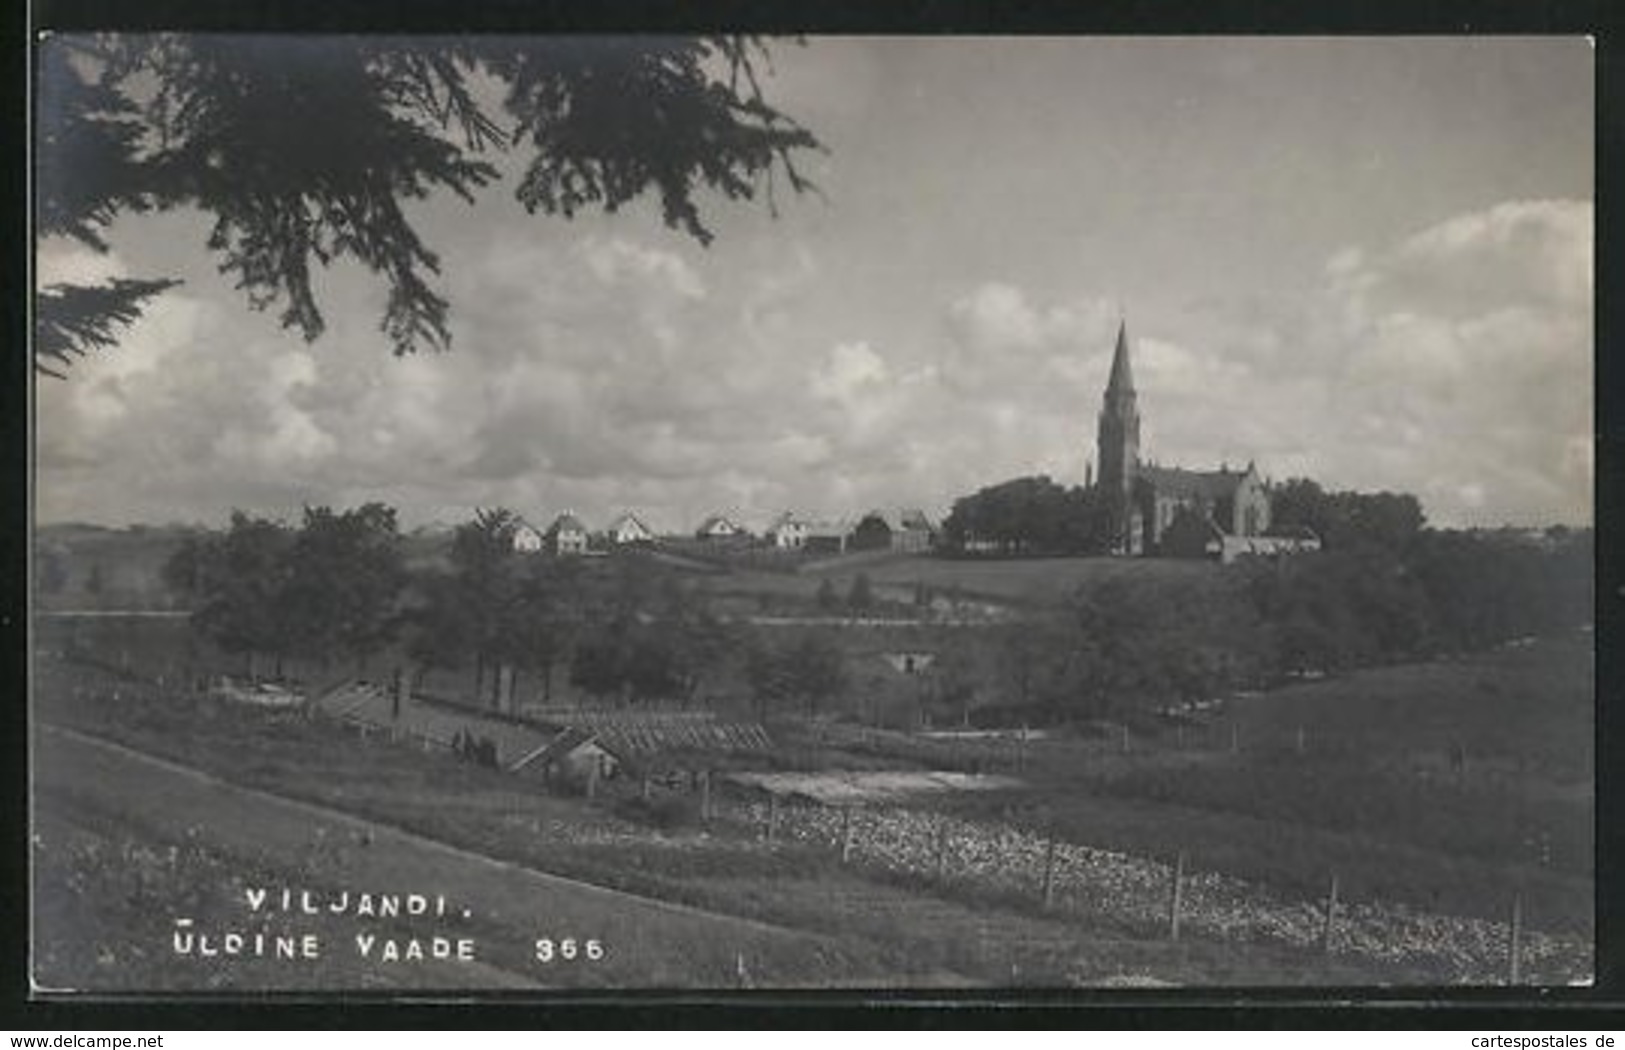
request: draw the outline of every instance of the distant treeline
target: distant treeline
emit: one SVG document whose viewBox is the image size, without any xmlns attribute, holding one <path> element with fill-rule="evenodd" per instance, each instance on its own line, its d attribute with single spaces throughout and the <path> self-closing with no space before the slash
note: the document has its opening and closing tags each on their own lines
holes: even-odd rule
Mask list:
<svg viewBox="0 0 1625 1050">
<path fill-rule="evenodd" d="M 1589 529 L 1462 531 L 1427 528 L 1413 496 L 1324 492 L 1311 481 L 1277 487 L 1275 513 L 1288 524 L 1307 524 L 1325 538 L 1324 551 L 1272 560 L 1248 559 L 1194 573 L 1122 572 L 1085 584 L 1061 604 L 1031 611 L 1011 623 L 959 636 L 918 680 L 919 702 L 957 716 L 978 708 L 1006 709 L 1034 722 L 1103 717 L 1268 684 L 1294 672 L 1326 672 L 1486 647 L 1523 636 L 1578 629 L 1592 618 L 1593 532 Z M 644 551 L 593 560 L 520 555 L 512 547 L 518 519 L 507 510 L 483 511 L 456 529 L 447 548 L 409 568 L 392 508 L 372 503 L 353 510 L 307 509 L 298 527 L 235 512 L 226 531 L 189 539 L 165 567 L 167 582 L 192 600 L 195 628 L 227 651 L 247 655 L 252 673 L 279 673 L 282 660 L 365 662 L 387 649 L 420 673 L 435 669 L 467 670 L 474 697 L 505 707 L 523 676 L 546 701 L 559 671 L 582 693 L 628 703 L 661 700 L 699 702 L 725 679 L 746 688 L 762 718 L 776 711 L 815 711 L 844 700 L 848 681 L 843 650 L 815 632 L 766 632 L 715 615 L 703 580 L 672 569 Z M 844 604 L 856 608 L 869 602 L 867 578 L 855 582 Z M 809 604 L 840 603 L 828 584 Z"/>
<path fill-rule="evenodd" d="M 701 581 L 688 577 L 641 550 L 601 559 L 525 555 L 514 549 L 519 517 L 506 509 L 484 510 L 456 528 L 443 554 L 408 567 L 393 508 L 372 502 L 354 510 L 307 508 L 297 527 L 235 511 L 225 532 L 189 539 L 164 568 L 167 582 L 193 602 L 193 627 L 225 651 L 245 656 L 250 674 L 280 676 L 289 658 L 324 666 L 351 659 L 362 672 L 370 659 L 386 649 L 410 662 L 415 677 L 434 669 L 469 671 L 471 696 L 494 707 L 508 707 L 525 679 L 544 702 L 550 701 L 557 671 L 567 669 L 569 684 L 592 696 L 629 703 L 657 700 L 691 703 L 727 664 L 748 679 L 759 702 L 813 708 L 841 687 L 840 652 L 814 639 L 771 645 L 756 632 L 716 617 Z"/>
<path fill-rule="evenodd" d="M 1327 550 L 1273 560 L 1243 559 L 1209 573 L 1182 575 L 1122 573 L 1081 589 L 1060 609 L 1011 626 L 998 650 L 1001 676 L 1013 686 L 1008 702 L 1033 715 L 1056 719 L 1113 717 L 1132 707 L 1207 699 L 1230 689 L 1264 687 L 1292 673 L 1328 672 L 1480 649 L 1518 638 L 1578 629 L 1592 621 L 1593 531 L 1556 528 L 1532 535 L 1516 530 L 1438 530 L 1420 526 L 1394 530 L 1395 519 L 1381 514 L 1371 524 L 1354 517 L 1329 527 Z M 1386 497 L 1369 506 L 1403 506 Z"/>
</svg>

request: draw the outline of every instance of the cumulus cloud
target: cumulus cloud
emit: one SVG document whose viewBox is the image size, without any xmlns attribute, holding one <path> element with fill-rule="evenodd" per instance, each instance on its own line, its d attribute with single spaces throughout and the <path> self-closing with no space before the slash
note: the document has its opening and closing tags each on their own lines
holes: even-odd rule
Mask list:
<svg viewBox="0 0 1625 1050">
<path fill-rule="evenodd" d="M 1450 524 L 1591 520 L 1592 349 L 1592 205 L 1584 200 L 1510 201 L 1440 221 L 1389 244 L 1349 246 L 1328 258 L 1321 287 L 1298 299 L 1252 303 L 1227 317 L 1209 316 L 1219 356 L 1255 366 L 1241 388 L 1219 382 L 1214 392 L 1229 390 L 1248 421 L 1270 420 L 1278 438 L 1301 428 L 1303 452 L 1284 470 L 1267 442 L 1259 451 L 1281 473 L 1308 473 L 1343 487 L 1402 489 L 1418 493 L 1432 519 Z"/>
<path fill-rule="evenodd" d="M 907 502 L 942 511 L 953 497 L 1018 474 L 1047 473 L 1069 485 L 1083 480 L 1120 314 L 1104 296 L 1048 299 L 996 274 L 901 310 L 921 318 L 913 334 L 812 312 L 829 267 L 804 244 L 765 241 L 743 265 L 717 270 L 679 247 L 589 232 L 556 239 L 508 229 L 452 245 L 445 259 L 454 313 L 455 351 L 393 360 L 371 323 L 377 309 L 339 272 L 330 334 L 309 347 L 234 301 L 185 287 L 156 301 L 118 349 L 39 389 L 39 504 L 43 518 L 219 519 L 230 505 L 294 514 L 301 503 L 388 499 L 414 520 L 460 520 L 475 505 L 504 504 L 541 518 L 568 506 L 596 519 L 631 507 L 662 528 L 690 528 L 703 513 L 722 509 L 762 523 L 783 507 L 830 515 Z M 1523 201 L 1442 219 L 1393 243 L 1352 245 L 1331 255 L 1308 295 L 1261 297 L 1189 320 L 1129 314 L 1148 456 L 1206 468 L 1253 458 L 1274 477 L 1308 473 L 1331 485 L 1416 491 L 1435 521 L 1587 521 L 1591 480 L 1591 205 L 1578 201 Z M 120 273 L 118 258 L 67 252 L 48 257 L 54 274 Z"/>
</svg>

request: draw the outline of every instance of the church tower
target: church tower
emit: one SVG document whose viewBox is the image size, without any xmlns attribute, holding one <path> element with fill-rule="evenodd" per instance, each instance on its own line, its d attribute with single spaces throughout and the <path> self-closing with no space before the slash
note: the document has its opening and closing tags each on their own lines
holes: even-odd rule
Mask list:
<svg viewBox="0 0 1625 1050">
<path fill-rule="evenodd" d="M 1121 495 L 1126 503 L 1131 493 L 1139 462 L 1140 420 L 1131 370 L 1125 323 L 1120 324 L 1110 376 L 1099 418 L 1097 446 L 1099 469 L 1099 484 L 1102 491 Z"/>
</svg>

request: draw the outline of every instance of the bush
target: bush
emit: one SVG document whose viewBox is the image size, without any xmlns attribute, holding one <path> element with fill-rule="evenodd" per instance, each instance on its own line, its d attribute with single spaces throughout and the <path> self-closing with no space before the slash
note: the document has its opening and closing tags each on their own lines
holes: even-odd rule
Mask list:
<svg viewBox="0 0 1625 1050">
<path fill-rule="evenodd" d="M 639 796 L 624 800 L 615 807 L 616 814 L 625 819 L 666 832 L 697 826 L 699 822 L 699 802 L 697 796 L 669 794 L 652 796 L 648 801 Z"/>
</svg>

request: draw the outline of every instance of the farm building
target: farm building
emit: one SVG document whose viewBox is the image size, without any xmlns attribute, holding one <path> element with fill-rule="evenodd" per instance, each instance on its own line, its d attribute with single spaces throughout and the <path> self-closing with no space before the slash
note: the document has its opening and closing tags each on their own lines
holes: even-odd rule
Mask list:
<svg viewBox="0 0 1625 1050">
<path fill-rule="evenodd" d="M 511 542 L 512 548 L 515 552 L 527 554 L 536 553 L 542 550 L 545 542 L 544 533 L 523 519 L 520 519 L 514 529 Z"/>
<path fill-rule="evenodd" d="M 578 727 L 569 727 L 558 733 L 540 747 L 523 756 L 510 767 L 514 771 L 540 775 L 545 782 L 579 787 L 609 779 L 620 771 L 621 761 L 614 752 L 602 742 L 592 730 Z"/>
<path fill-rule="evenodd" d="M 745 536 L 746 532 L 743 528 L 724 515 L 714 514 L 705 519 L 696 531 L 696 538 L 703 540 L 724 540 Z"/>
<path fill-rule="evenodd" d="M 1300 527 L 1289 531 L 1275 532 L 1262 536 L 1244 536 L 1226 535 L 1221 537 L 1218 555 L 1221 561 L 1227 564 L 1242 556 L 1252 556 L 1269 558 L 1292 554 L 1312 552 L 1321 550 L 1321 541 L 1314 532 L 1306 527 Z"/>
<path fill-rule="evenodd" d="M 588 551 L 588 532 L 583 523 L 571 511 L 565 511 L 556 518 L 545 534 L 545 546 L 549 553 L 557 556 L 580 555 Z"/>
<path fill-rule="evenodd" d="M 605 534 L 611 544 L 617 546 L 652 542 L 655 538 L 655 532 L 631 512 L 626 512 L 615 519 L 608 527 Z"/>
<path fill-rule="evenodd" d="M 801 549 L 811 552 L 833 554 L 846 553 L 851 531 L 850 524 L 842 521 L 815 521 L 807 523 Z"/>
<path fill-rule="evenodd" d="M 490 743 L 492 762 L 502 768 L 509 768 L 529 754 L 541 748 L 551 739 L 551 735 L 537 728 L 483 714 L 476 710 L 402 694 L 374 683 L 350 681 L 313 700 L 312 707 L 316 713 L 367 732 L 376 732 L 419 743 L 427 748 L 456 749 L 461 742 Z"/>
<path fill-rule="evenodd" d="M 631 768 L 641 772 L 659 769 L 709 769 L 729 756 L 764 752 L 772 748 L 771 738 L 761 724 L 718 721 L 712 712 L 641 712 L 585 709 L 557 709 L 538 714 L 537 723 L 588 736 L 615 759 L 618 768 Z"/>
<path fill-rule="evenodd" d="M 1267 558 L 1320 550 L 1320 541 L 1313 531 L 1302 527 L 1261 536 L 1229 534 L 1209 516 L 1183 508 L 1174 518 L 1162 535 L 1159 553 L 1166 557 L 1218 560 L 1226 565 L 1243 556 L 1263 557 Z"/>
<path fill-rule="evenodd" d="M 851 531 L 850 545 L 853 550 L 890 550 L 906 552 L 917 552 L 927 550 L 934 544 L 936 530 L 924 513 L 917 509 L 890 511 L 876 509 L 866 514 Z"/>
<path fill-rule="evenodd" d="M 809 527 L 807 522 L 786 511 L 769 526 L 765 534 L 767 539 L 778 549 L 797 550 L 804 546 L 808 537 Z"/>
</svg>

